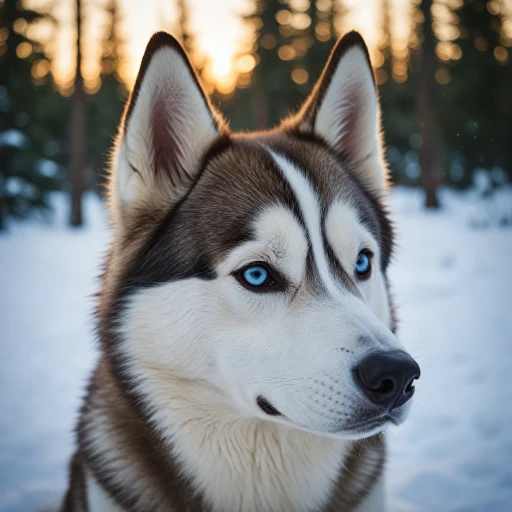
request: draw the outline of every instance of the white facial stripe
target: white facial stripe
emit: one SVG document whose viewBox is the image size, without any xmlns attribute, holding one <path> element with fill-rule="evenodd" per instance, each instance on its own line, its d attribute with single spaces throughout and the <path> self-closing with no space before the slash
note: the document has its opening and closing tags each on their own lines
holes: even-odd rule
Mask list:
<svg viewBox="0 0 512 512">
<path fill-rule="evenodd" d="M 304 176 L 297 167 L 285 158 L 268 149 L 270 154 L 290 185 L 297 199 L 306 227 L 312 246 L 314 261 L 321 279 L 328 292 L 334 297 L 339 297 L 344 295 L 331 276 L 322 237 L 320 206 L 314 191 Z"/>
<path fill-rule="evenodd" d="M 375 261 L 379 261 L 380 257 L 380 252 L 378 244 L 368 229 L 360 222 L 356 209 L 349 204 L 339 201 L 335 201 L 329 208 L 325 222 L 325 229 L 326 237 L 336 256 L 340 261 L 343 267 L 348 270 L 352 269 L 355 265 L 358 254 L 362 248 L 366 248 L 372 251 L 375 256 Z"/>
<path fill-rule="evenodd" d="M 230 252 L 227 258 L 221 263 L 217 269 L 220 275 L 226 275 L 245 265 L 258 260 L 266 261 L 280 271 L 296 286 L 299 286 L 304 277 L 307 251 L 307 242 L 304 231 L 291 211 L 287 207 L 275 205 L 266 209 L 257 216 L 253 224 L 256 239 L 245 243 Z"/>
</svg>

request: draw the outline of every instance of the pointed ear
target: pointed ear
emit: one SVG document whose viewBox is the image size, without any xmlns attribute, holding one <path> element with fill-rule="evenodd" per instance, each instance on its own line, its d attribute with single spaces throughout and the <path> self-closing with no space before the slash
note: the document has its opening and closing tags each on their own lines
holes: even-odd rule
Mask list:
<svg viewBox="0 0 512 512">
<path fill-rule="evenodd" d="M 356 32 L 350 32 L 338 40 L 322 73 L 310 96 L 296 117 L 292 121 L 300 132 L 315 134 L 325 141 L 333 150 L 347 159 L 351 167 L 366 188 L 374 194 L 381 195 L 386 187 L 386 169 L 382 156 L 380 117 L 380 111 L 377 92 L 367 47 L 362 37 Z"/>
<path fill-rule="evenodd" d="M 154 209 L 167 209 L 181 199 L 187 192 L 199 173 L 202 161 L 207 151 L 217 139 L 227 132 L 220 115 L 212 107 L 200 84 L 182 47 L 172 36 L 160 31 L 152 37 L 147 46 L 133 91 L 126 107 L 114 153 L 113 172 L 111 180 L 111 193 L 115 215 L 122 217 L 134 207 L 150 207 Z"/>
</svg>

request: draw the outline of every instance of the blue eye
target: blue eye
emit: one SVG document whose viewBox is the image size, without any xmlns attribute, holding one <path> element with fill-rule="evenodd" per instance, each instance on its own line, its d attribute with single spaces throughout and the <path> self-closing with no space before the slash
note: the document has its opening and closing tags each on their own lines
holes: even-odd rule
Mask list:
<svg viewBox="0 0 512 512">
<path fill-rule="evenodd" d="M 358 257 L 356 263 L 355 268 L 356 272 L 360 277 L 367 276 L 371 269 L 371 265 L 370 256 L 367 252 L 361 252 Z"/>
<path fill-rule="evenodd" d="M 245 288 L 253 292 L 263 293 L 264 292 L 275 292 L 284 291 L 286 287 L 286 281 L 278 271 L 269 267 L 265 262 L 253 262 L 233 273 L 233 275 L 240 284 Z"/>
<path fill-rule="evenodd" d="M 256 264 L 248 267 L 244 270 L 242 276 L 244 281 L 249 285 L 253 287 L 260 287 L 266 284 L 269 277 L 269 272 L 264 266 Z"/>
</svg>

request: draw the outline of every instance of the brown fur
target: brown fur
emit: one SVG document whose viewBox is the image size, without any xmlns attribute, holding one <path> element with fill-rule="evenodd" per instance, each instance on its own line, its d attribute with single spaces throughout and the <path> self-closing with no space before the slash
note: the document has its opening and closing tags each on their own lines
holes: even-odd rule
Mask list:
<svg viewBox="0 0 512 512">
<path fill-rule="evenodd" d="M 92 377 L 82 409 L 77 430 L 78 448 L 70 467 L 70 484 L 62 512 L 88 512 L 84 487 L 84 472 L 90 471 L 116 502 L 129 511 L 193 511 L 208 510 L 202 498 L 183 475 L 179 465 L 150 424 L 148 413 L 123 369 L 125 363 L 116 351 L 119 340 L 113 329 L 133 288 L 191 276 L 213 279 L 212 269 L 217 259 L 251 235 L 248 229 L 250 219 L 269 202 L 282 203 L 290 207 L 300 221 L 300 211 L 289 187 L 263 147 L 270 147 L 283 154 L 308 172 L 308 176 L 326 205 L 337 195 L 353 203 L 368 228 L 374 233 L 381 247 L 381 268 L 385 272 L 391 256 L 393 241 L 392 228 L 380 199 L 368 192 L 359 182 L 354 164 L 347 155 L 336 152 L 310 132 L 318 103 L 324 94 L 339 58 L 353 45 L 364 45 L 359 35 L 352 34 L 338 44 L 320 81 L 299 115 L 284 122 L 281 128 L 270 132 L 248 135 L 229 135 L 220 117 L 213 110 L 207 97 L 202 94 L 219 129 L 219 138 L 204 156 L 202 165 L 195 175 L 174 176 L 191 182 L 188 192 L 170 209 L 160 204 L 146 204 L 123 214 L 122 229 L 115 229 L 116 236 L 106 265 L 97 313 L 102 356 Z M 385 457 L 384 443 L 380 436 L 354 443 L 325 511 L 352 510 L 361 503 L 381 474 Z M 134 90 L 126 108 L 123 123 L 128 123 L 145 72 L 154 53 L 163 45 L 170 45 L 183 52 L 171 37 L 159 34 L 149 43 Z M 120 458 L 127 469 L 136 473 L 138 482 L 144 482 L 145 493 L 135 495 L 132 488 L 119 486 L 110 464 Z M 102 431 L 115 448 L 109 452 L 96 452 L 90 439 Z M 345 270 L 331 257 L 331 262 L 344 286 L 356 293 L 357 289 Z M 165 156 L 160 155 L 164 162 L 160 167 L 171 167 Z"/>
<path fill-rule="evenodd" d="M 119 388 L 119 384 L 107 362 L 103 359 L 99 363 L 91 381 L 78 428 L 79 450 L 72 460 L 70 486 L 62 512 L 95 512 L 88 509 L 84 489 L 84 475 L 86 469 L 90 471 L 116 502 L 130 511 L 179 512 L 211 511 L 196 492 L 189 481 L 183 476 L 178 463 L 170 456 L 167 448 L 150 427 L 135 414 L 130 403 Z M 354 442 L 330 500 L 324 510 L 328 512 L 350 511 L 356 508 L 368 494 L 371 489 L 371 483 L 377 480 L 383 468 L 385 457 L 385 447 L 382 437 L 376 437 Z M 132 488 L 119 488 L 114 481 L 116 475 L 109 472 L 109 460 L 120 456 L 127 467 L 135 468 L 147 491 L 145 495 L 133 495 Z M 90 451 L 89 436 L 93 434 L 95 422 L 98 415 L 108 424 L 109 439 L 116 445 L 116 452 L 98 454 Z"/>
</svg>

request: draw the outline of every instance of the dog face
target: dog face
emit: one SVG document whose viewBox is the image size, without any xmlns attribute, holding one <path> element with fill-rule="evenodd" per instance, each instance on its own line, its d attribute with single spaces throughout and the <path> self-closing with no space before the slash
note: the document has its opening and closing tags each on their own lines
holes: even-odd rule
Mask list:
<svg viewBox="0 0 512 512">
<path fill-rule="evenodd" d="M 170 382 L 179 379 L 185 391 L 196 387 L 235 417 L 255 417 L 330 436 L 361 439 L 405 418 L 419 369 L 395 337 L 385 274 L 392 248 L 392 231 L 380 201 L 385 194 L 385 169 L 381 155 L 378 101 L 367 51 L 359 34 L 351 33 L 338 42 L 317 86 L 299 113 L 274 131 L 247 136 L 230 134 L 204 94 L 182 49 L 171 37 L 160 32 L 150 41 L 123 121 L 116 148 L 111 185 L 116 240 L 106 280 L 108 328 L 115 333 L 115 342 L 106 349 L 149 410 L 165 407 Z"/>
</svg>

